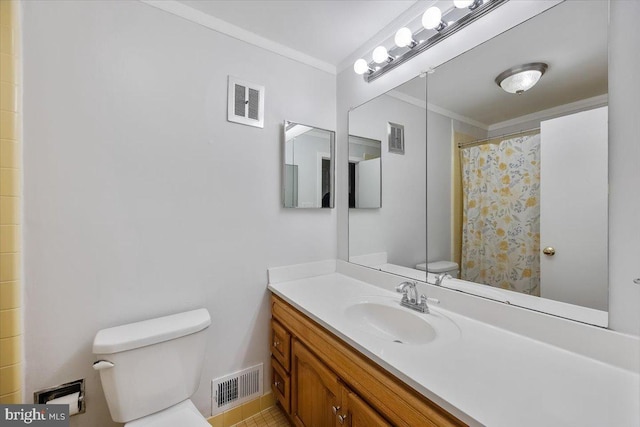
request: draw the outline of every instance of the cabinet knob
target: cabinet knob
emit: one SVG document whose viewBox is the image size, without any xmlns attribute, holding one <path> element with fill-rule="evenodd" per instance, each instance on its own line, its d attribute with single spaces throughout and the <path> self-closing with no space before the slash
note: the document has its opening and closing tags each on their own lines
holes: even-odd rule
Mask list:
<svg viewBox="0 0 640 427">
<path fill-rule="evenodd" d="M 278 342 L 280 341 L 274 341 L 273 344 L 274 347 L 278 347 L 280 343 Z"/>
<path fill-rule="evenodd" d="M 339 406 L 332 406 L 333 414 L 336 415 L 337 415 L 337 414 L 341 407 Z"/>
<path fill-rule="evenodd" d="M 338 420 L 340 424 L 344 424 L 344 421 L 347 419 L 348 415 L 344 414 L 346 415 L 338 415 Z"/>
<path fill-rule="evenodd" d="M 543 254 L 550 256 L 551 256 L 555 255 L 556 252 L 554 248 L 552 247 L 545 247 L 543 250 Z"/>
<path fill-rule="evenodd" d="M 279 387 L 281 383 L 279 381 L 275 381 L 274 383 L 274 387 L 279 388 Z"/>
</svg>

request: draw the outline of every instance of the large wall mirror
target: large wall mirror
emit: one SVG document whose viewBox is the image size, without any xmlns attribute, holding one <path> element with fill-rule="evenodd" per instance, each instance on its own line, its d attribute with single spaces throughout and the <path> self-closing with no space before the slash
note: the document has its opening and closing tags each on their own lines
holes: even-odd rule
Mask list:
<svg viewBox="0 0 640 427">
<path fill-rule="evenodd" d="M 427 119 L 426 142 L 427 161 L 426 216 L 426 264 L 413 264 L 414 271 L 424 268 L 436 274 L 446 272 L 457 278 L 445 282 L 461 291 L 601 326 L 608 325 L 608 37 L 608 1 L 564 1 L 535 17 L 439 66 L 427 78 L 427 91 L 417 88 L 408 93 L 415 79 L 391 92 L 402 92 L 405 104 L 425 106 Z M 498 84 L 498 76 L 508 70 L 516 71 L 533 63 L 544 63 L 530 67 L 544 71 L 537 84 L 521 93 L 509 93 Z M 350 258 L 353 237 L 351 228 L 363 220 L 350 212 Z M 420 174 L 409 174 L 411 185 L 422 186 Z M 396 260 L 406 268 L 419 258 Z M 416 232 L 404 242 L 411 244 L 421 235 Z M 365 231 L 360 231 L 359 242 L 366 241 Z M 387 173 L 387 161 L 383 159 L 383 178 Z M 418 200 L 416 211 L 425 213 Z M 514 78 L 528 80 L 529 75 Z"/>
<path fill-rule="evenodd" d="M 426 79 L 418 77 L 393 90 L 351 110 L 349 116 L 350 207 L 349 212 L 349 257 L 351 262 L 419 280 L 426 280 L 426 272 L 415 267 L 426 262 L 426 112 L 425 107 Z M 399 129 L 403 134 L 392 133 L 389 129 Z M 401 138 L 402 144 L 397 143 Z M 401 144 L 403 150 L 398 149 Z"/>
<path fill-rule="evenodd" d="M 283 138 L 284 142 L 283 155 L 283 207 L 288 208 L 334 208 L 334 150 L 335 132 L 288 121 L 285 121 L 283 127 Z"/>
</svg>

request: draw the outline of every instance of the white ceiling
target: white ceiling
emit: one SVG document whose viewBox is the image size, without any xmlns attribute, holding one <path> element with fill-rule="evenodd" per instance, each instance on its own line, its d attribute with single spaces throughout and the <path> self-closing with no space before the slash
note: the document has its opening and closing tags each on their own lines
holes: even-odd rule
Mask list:
<svg viewBox="0 0 640 427">
<path fill-rule="evenodd" d="M 304 53 L 336 67 L 352 53 L 414 4 L 416 0 L 294 0 L 178 0 L 183 4 L 256 34 L 264 38 Z"/>
</svg>

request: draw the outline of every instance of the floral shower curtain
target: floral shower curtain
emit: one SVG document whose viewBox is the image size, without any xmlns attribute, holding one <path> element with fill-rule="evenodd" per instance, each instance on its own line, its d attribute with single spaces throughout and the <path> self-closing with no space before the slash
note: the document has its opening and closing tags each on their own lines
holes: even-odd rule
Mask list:
<svg viewBox="0 0 640 427">
<path fill-rule="evenodd" d="M 461 273 L 462 279 L 539 296 L 540 288 L 540 261 L 539 257 L 540 223 L 540 134 L 515 137 L 498 143 L 461 148 L 463 203 L 463 219 Z"/>
</svg>

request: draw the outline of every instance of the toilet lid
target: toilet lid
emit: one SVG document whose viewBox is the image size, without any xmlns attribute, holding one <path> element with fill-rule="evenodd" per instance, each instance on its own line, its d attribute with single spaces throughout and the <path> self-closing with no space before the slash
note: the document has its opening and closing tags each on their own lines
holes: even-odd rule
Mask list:
<svg viewBox="0 0 640 427">
<path fill-rule="evenodd" d="M 186 400 L 164 410 L 130 422 L 125 424 L 125 427 L 174 427 L 178 426 L 183 427 L 212 427 L 200 413 L 190 400 Z"/>
<path fill-rule="evenodd" d="M 454 271 L 458 271 L 458 264 L 454 262 L 448 261 L 438 261 L 432 262 L 427 264 L 427 271 L 433 273 L 440 273 Z"/>
</svg>

